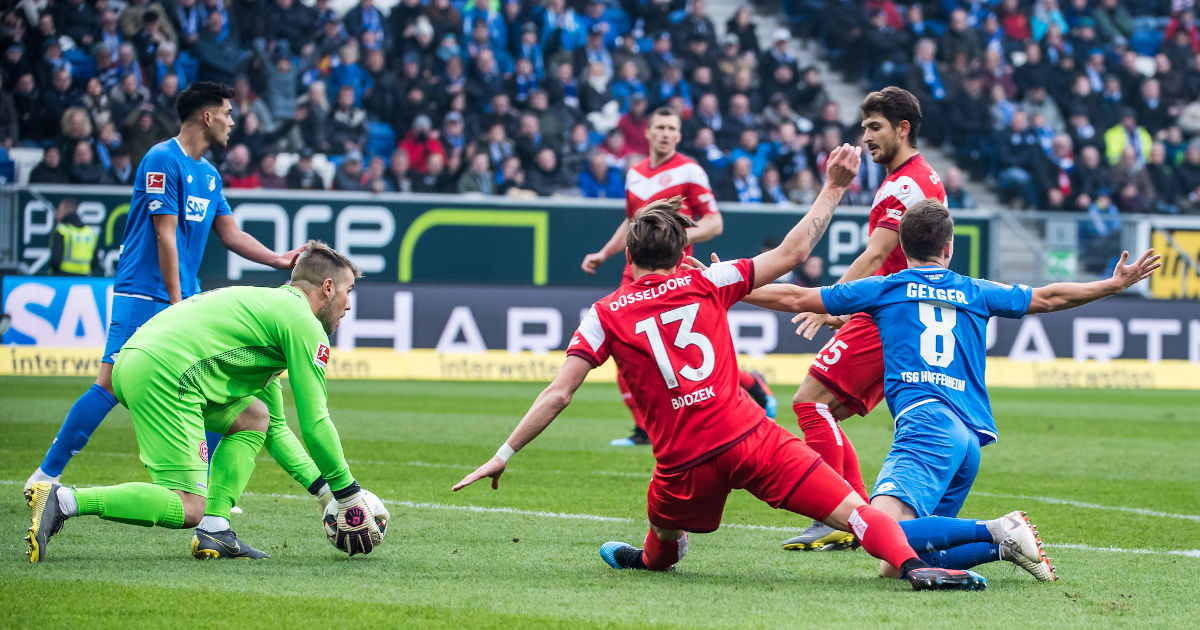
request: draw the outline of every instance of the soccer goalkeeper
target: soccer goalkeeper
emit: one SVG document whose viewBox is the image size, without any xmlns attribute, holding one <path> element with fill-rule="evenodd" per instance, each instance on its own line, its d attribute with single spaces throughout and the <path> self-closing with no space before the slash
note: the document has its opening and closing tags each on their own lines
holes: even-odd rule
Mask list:
<svg viewBox="0 0 1200 630">
<path fill-rule="evenodd" d="M 129 409 L 143 462 L 153 483 L 128 483 L 116 486 L 74 489 L 43 480 L 31 487 L 32 522 L 28 537 L 30 562 L 45 560 L 48 542 L 69 517 L 89 515 L 140 526 L 197 527 L 190 548 L 195 558 L 264 558 L 268 555 L 240 541 L 229 526 L 230 510 L 245 487 L 271 424 L 269 408 L 282 409 L 282 393 L 277 377 L 286 369 L 294 392 L 302 438 L 317 467 L 339 504 L 338 528 L 346 534 L 342 549 L 351 554 L 368 553 L 382 540 L 371 511 L 344 458 L 340 440 L 326 408 L 325 370 L 330 356 L 327 340 L 349 308 L 349 294 L 361 272 L 351 261 L 323 243 L 311 240 L 292 271 L 290 286 L 276 288 L 232 287 L 198 294 L 159 314 L 140 328 L 124 346 L 114 367 L 113 382 L 117 399 Z M 206 428 L 224 435 L 211 458 L 211 473 L 206 475 L 204 456 Z"/>
</svg>

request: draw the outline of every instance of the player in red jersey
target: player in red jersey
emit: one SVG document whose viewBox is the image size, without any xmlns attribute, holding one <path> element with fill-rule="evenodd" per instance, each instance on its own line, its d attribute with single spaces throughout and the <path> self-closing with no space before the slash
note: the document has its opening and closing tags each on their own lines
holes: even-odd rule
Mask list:
<svg viewBox="0 0 1200 630">
<path fill-rule="evenodd" d="M 895 520 L 870 505 L 798 438 L 770 420 L 738 384 L 736 362 L 726 311 L 753 290 L 801 264 L 823 233 L 835 207 L 857 171 L 860 151 L 845 144 L 831 155 L 828 181 L 809 213 L 790 231 L 779 247 L 750 259 L 715 264 L 704 270 L 679 267 L 692 221 L 679 213 L 680 199 L 657 201 L 638 212 L 627 231 L 627 259 L 631 262 L 633 281 L 594 304 L 576 331 L 559 374 L 537 399 L 494 457 L 453 486 L 455 491 L 489 476 L 495 489 L 510 457 L 544 431 L 567 406 L 589 372 L 612 355 L 620 368 L 643 376 L 632 383 L 635 400 L 644 411 L 657 465 L 649 487 L 647 511 L 650 523 L 644 550 L 613 541 L 601 546 L 602 557 L 611 567 L 668 571 L 687 553 L 687 532 L 704 533 L 717 530 L 729 492 L 742 487 L 769 504 L 853 529 L 869 553 L 899 567 L 915 588 L 980 589 L 987 583 L 975 573 L 929 567 L 917 557 Z"/>
<path fill-rule="evenodd" d="M 824 325 L 839 329 L 835 336 L 820 350 L 792 401 L 805 441 L 864 498 L 868 497 L 853 445 L 837 423 L 853 414 L 866 415 L 883 399 L 883 357 L 879 334 L 873 319 L 863 312 L 846 319 L 808 312 L 800 315 L 798 331 L 809 339 Z M 899 221 L 907 208 L 925 199 L 946 200 L 945 191 L 939 176 L 917 151 L 916 141 L 922 118 L 919 101 L 910 93 L 894 86 L 867 95 L 860 107 L 864 141 L 874 161 L 885 166 L 888 175 L 876 195 L 869 217 L 869 237 L 866 248 L 842 275 L 841 284 L 873 275 L 885 275 L 906 269 L 907 263 L 898 238 Z M 782 543 L 785 549 L 849 548 L 855 543 L 852 534 L 816 520 L 801 534 Z M 758 292 L 746 301 L 755 304 L 755 295 L 766 295 Z"/>
<path fill-rule="evenodd" d="M 626 218 L 619 224 L 611 237 L 601 249 L 584 257 L 581 267 L 587 274 L 594 274 L 597 267 L 608 259 L 624 250 L 628 226 L 637 211 L 650 202 L 680 196 L 685 200 L 680 212 L 693 220 L 696 225 L 687 229 L 688 241 L 685 253 L 692 255 L 692 244 L 711 240 L 723 232 L 723 223 L 707 174 L 696 162 L 676 151 L 681 138 L 681 121 L 678 114 L 661 107 L 651 115 L 646 132 L 651 155 L 630 168 L 626 176 Z M 644 426 L 644 413 L 634 402 L 631 385 L 624 372 L 618 372 L 617 380 L 624 402 L 629 406 L 635 420 L 635 428 L 631 437 L 612 440 L 613 446 L 629 446 L 649 443 Z M 738 380 L 764 408 L 770 405 L 773 417 L 774 400 L 760 375 L 741 372 Z M 632 283 L 632 270 L 628 262 L 623 270 L 622 286 Z"/>
</svg>

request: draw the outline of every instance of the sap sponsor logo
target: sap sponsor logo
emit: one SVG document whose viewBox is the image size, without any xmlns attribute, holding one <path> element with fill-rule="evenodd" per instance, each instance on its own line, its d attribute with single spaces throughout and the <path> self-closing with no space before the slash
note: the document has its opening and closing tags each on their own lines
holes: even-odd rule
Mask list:
<svg viewBox="0 0 1200 630">
<path fill-rule="evenodd" d="M 200 222 L 204 220 L 207 212 L 210 200 L 190 195 L 188 195 L 185 204 L 186 209 L 185 218 L 187 221 Z"/>
<path fill-rule="evenodd" d="M 165 191 L 165 173 L 161 172 L 146 172 L 146 193 L 151 194 L 163 194 Z"/>
<path fill-rule="evenodd" d="M 672 407 L 677 410 L 689 406 L 695 405 L 711 399 L 715 397 L 714 386 L 708 386 L 686 395 L 672 398 Z"/>
<path fill-rule="evenodd" d="M 320 343 L 314 355 L 313 361 L 316 366 L 323 370 L 327 369 L 330 358 L 330 347 L 324 343 Z"/>
<path fill-rule="evenodd" d="M 148 205 L 149 210 L 153 213 L 163 207 L 163 202 L 159 200 L 152 200 Z"/>
<path fill-rule="evenodd" d="M 690 285 L 692 279 L 691 275 L 677 278 L 671 278 L 660 284 L 642 291 L 623 294 L 609 302 L 610 310 L 615 311 L 634 303 L 657 298 L 672 290 Z"/>
<path fill-rule="evenodd" d="M 112 299 L 112 279 L 33 278 L 9 276 L 4 278 L 2 311 L 11 316 L 11 327 L 2 337 L 3 344 L 32 345 L 48 347 L 103 347 L 106 336 L 107 321 Z"/>
<path fill-rule="evenodd" d="M 967 304 L 964 292 L 957 290 L 930 287 L 926 285 L 911 282 L 907 284 L 906 293 L 907 297 L 922 300 L 934 300 L 946 302 L 954 302 L 962 304 Z"/>
</svg>

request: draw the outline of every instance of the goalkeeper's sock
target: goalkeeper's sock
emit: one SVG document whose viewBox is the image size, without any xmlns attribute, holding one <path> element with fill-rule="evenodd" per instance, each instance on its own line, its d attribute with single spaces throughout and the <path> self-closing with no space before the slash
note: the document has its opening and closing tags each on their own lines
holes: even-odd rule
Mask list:
<svg viewBox="0 0 1200 630">
<path fill-rule="evenodd" d="M 184 521 L 184 509 L 181 497 L 174 491 L 149 483 L 133 482 L 115 486 L 91 488 L 73 489 L 80 515 L 96 515 L 103 519 L 147 527 L 156 525 L 174 529 L 182 528 Z"/>
<path fill-rule="evenodd" d="M 220 516 L 228 520 L 231 509 L 241 495 L 254 468 L 254 461 L 265 440 L 265 433 L 251 430 L 244 430 L 224 437 L 221 441 L 218 450 L 212 455 L 209 479 L 209 491 L 204 515 Z"/>
<path fill-rule="evenodd" d="M 217 532 L 223 532 L 231 529 L 231 525 L 228 519 L 218 516 L 204 515 L 196 528 L 203 531 L 216 533 Z"/>
<path fill-rule="evenodd" d="M 657 571 L 667 571 L 686 555 L 688 543 L 687 533 L 677 540 L 671 541 L 661 541 L 652 529 L 647 535 L 643 552 L 643 563 L 647 569 Z"/>
<path fill-rule="evenodd" d="M 994 538 L 988 529 L 985 521 L 932 516 L 917 519 L 902 521 L 901 526 L 910 545 L 915 549 L 922 552 L 928 552 L 947 549 L 975 542 L 992 543 Z"/>
<path fill-rule="evenodd" d="M 851 514 L 848 520 L 852 531 L 869 554 L 885 561 L 894 567 L 902 569 L 905 562 L 918 558 L 916 553 L 905 538 L 905 532 L 894 519 L 881 510 L 867 505 L 859 505 Z"/>
<path fill-rule="evenodd" d="M 803 433 L 806 444 L 820 455 L 825 463 L 844 479 L 844 464 L 843 433 L 826 405 L 822 403 L 803 402 L 794 404 L 793 408 L 797 416 L 799 426 Z"/>
<path fill-rule="evenodd" d="M 98 426 L 118 401 L 100 385 L 94 383 L 71 407 L 59 431 L 47 452 L 39 469 L 51 478 L 60 477 L 64 468 L 73 456 L 83 449 Z"/>
<path fill-rule="evenodd" d="M 978 565 L 996 561 L 1000 559 L 999 552 L 999 545 L 985 542 L 967 544 L 947 549 L 918 554 L 920 558 L 932 566 L 950 569 L 968 569 Z"/>
</svg>

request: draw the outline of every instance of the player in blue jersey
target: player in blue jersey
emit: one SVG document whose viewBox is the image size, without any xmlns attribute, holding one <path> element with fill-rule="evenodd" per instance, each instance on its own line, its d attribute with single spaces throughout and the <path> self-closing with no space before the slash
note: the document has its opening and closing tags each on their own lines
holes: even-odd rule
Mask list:
<svg viewBox="0 0 1200 630">
<path fill-rule="evenodd" d="M 770 284 L 750 294 L 744 301 L 784 312 L 844 314 L 867 312 L 877 321 L 883 346 L 885 397 L 895 422 L 895 439 L 875 484 L 870 503 L 900 521 L 910 544 L 930 565 L 961 570 L 999 559 L 1013 562 L 1044 582 L 1058 579 L 1044 554 L 1038 534 L 1021 510 L 989 521 L 956 518 L 979 469 L 980 447 L 996 441 L 997 433 L 984 380 L 986 323 L 991 316 L 1014 318 L 1075 307 L 1122 291 L 1152 274 L 1161 264 L 1151 249 L 1130 265 L 1125 251 L 1109 279 L 1087 283 L 1057 283 L 1034 289 L 966 277 L 947 269 L 953 250 L 953 222 L 947 209 L 938 200 L 926 199 L 909 208 L 899 223 L 899 237 L 909 268 L 899 272 L 816 289 Z M 883 574 L 896 575 L 894 568 L 884 565 Z"/>
<path fill-rule="evenodd" d="M 235 92 L 226 86 L 210 82 L 195 82 L 179 95 L 176 109 L 182 122 L 179 134 L 150 148 L 138 168 L 118 262 L 108 333 L 99 376 L 91 387 L 73 404 L 43 461 L 24 486 L 27 494 L 34 481 L 58 482 L 66 463 L 85 446 L 94 430 L 116 404 L 111 377 L 115 358 L 121 347 L 142 324 L 167 307 L 200 291 L 197 273 L 210 231 L 216 232 L 225 247 L 243 257 L 279 269 L 289 269 L 304 247 L 279 255 L 239 228 L 224 197 L 219 170 L 203 156 L 213 147 L 225 147 L 234 124 L 230 99 Z"/>
</svg>

